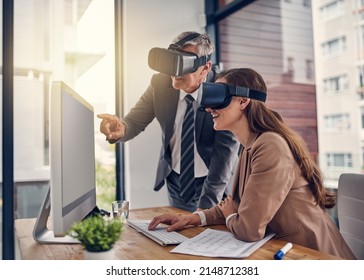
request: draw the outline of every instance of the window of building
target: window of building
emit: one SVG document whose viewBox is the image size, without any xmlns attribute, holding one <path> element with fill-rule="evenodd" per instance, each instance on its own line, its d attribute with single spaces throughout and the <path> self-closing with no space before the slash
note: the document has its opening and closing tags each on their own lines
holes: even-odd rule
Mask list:
<svg viewBox="0 0 364 280">
<path fill-rule="evenodd" d="M 327 166 L 332 167 L 352 167 L 352 155 L 349 153 L 330 153 L 326 154 L 326 160 Z"/>
<path fill-rule="evenodd" d="M 310 80 L 314 79 L 314 68 L 313 61 L 311 59 L 307 59 L 306 62 L 306 77 L 309 81 Z"/>
<path fill-rule="evenodd" d="M 302 0 L 303 6 L 306 7 L 311 7 L 311 0 Z"/>
<path fill-rule="evenodd" d="M 339 76 L 331 77 L 324 80 L 323 82 L 324 88 L 324 92 L 327 93 L 339 93 L 346 92 L 349 86 L 348 85 L 348 79 L 347 75 L 341 75 Z"/>
<path fill-rule="evenodd" d="M 324 117 L 325 127 L 326 130 L 329 131 L 345 131 L 350 130 L 351 127 L 349 115 L 348 113 L 344 113 L 346 114 L 341 114 L 329 115 Z"/>
<path fill-rule="evenodd" d="M 50 1 L 46 0 L 38 1 L 14 1 L 14 113 L 15 117 L 14 128 L 20 134 L 14 140 L 15 206 L 15 218 L 27 218 L 36 217 L 50 178 L 49 169 L 49 100 L 51 84 L 53 80 L 61 80 L 77 91 L 84 98 L 97 110 L 113 111 L 115 105 L 114 96 L 114 60 L 114 10 L 113 3 L 106 4 L 101 0 L 72 0 L 54 1 L 54 9 L 50 8 Z M 98 189 L 98 207 L 106 209 L 115 195 L 115 177 L 114 173 L 115 159 L 114 151 L 105 141 L 98 129 L 99 123 L 95 120 L 95 146 L 97 166 L 96 182 Z M 96 25 L 94 21 L 95 18 L 103 18 Z M 17 48 L 27 44 L 29 48 Z M 101 99 L 100 92 L 104 92 Z M 28 140 L 23 141 L 24 137 Z"/>
<path fill-rule="evenodd" d="M 358 67 L 358 86 L 360 87 L 364 87 L 364 65 L 362 65 Z"/>
<path fill-rule="evenodd" d="M 361 128 L 364 129 L 364 107 L 361 107 Z"/>
<path fill-rule="evenodd" d="M 331 1 L 327 3 L 320 8 L 320 14 L 322 19 L 325 20 L 331 19 L 335 17 L 337 17 L 343 14 L 343 12 L 344 0 L 334 0 L 336 1 Z"/>
<path fill-rule="evenodd" d="M 342 53 L 346 48 L 346 39 L 343 35 L 342 37 L 337 38 L 327 41 L 322 44 L 323 55 L 326 56 L 336 55 Z"/>
</svg>

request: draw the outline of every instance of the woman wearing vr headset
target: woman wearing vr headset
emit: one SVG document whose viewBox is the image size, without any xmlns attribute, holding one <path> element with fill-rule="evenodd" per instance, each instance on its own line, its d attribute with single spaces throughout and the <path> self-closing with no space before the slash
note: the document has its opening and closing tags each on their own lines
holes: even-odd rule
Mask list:
<svg viewBox="0 0 364 280">
<path fill-rule="evenodd" d="M 212 87 L 203 92 L 203 100 L 200 104 L 214 117 L 214 129 L 219 130 L 230 130 L 244 147 L 240 156 L 233 187 L 232 194 L 216 206 L 207 210 L 199 211 L 189 215 L 177 216 L 166 214 L 155 217 L 150 223 L 149 228 L 153 229 L 160 223 L 168 224 L 167 230 L 171 231 L 181 229 L 189 225 L 206 225 L 225 224 L 236 238 L 249 242 L 261 240 L 266 234 L 271 232 L 275 233 L 274 238 L 280 239 L 347 259 L 356 259 L 325 209 L 335 207 L 335 196 L 324 188 L 321 172 L 311 157 L 306 145 L 301 137 L 283 122 L 279 114 L 267 108 L 261 98 L 256 98 L 253 94 L 250 99 L 242 96 L 249 96 L 249 93 L 237 94 L 239 88 L 252 89 L 261 93 L 268 91 L 263 79 L 255 70 L 244 68 L 226 70 L 218 75 L 216 82 L 236 86 L 232 93 L 225 94 L 225 98 L 217 98 L 212 95 Z M 219 87 L 216 86 L 215 96 Z"/>
</svg>

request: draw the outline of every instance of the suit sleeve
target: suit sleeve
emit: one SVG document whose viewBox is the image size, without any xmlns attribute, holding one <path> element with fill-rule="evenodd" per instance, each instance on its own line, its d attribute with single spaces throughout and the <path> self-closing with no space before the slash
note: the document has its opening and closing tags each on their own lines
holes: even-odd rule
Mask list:
<svg viewBox="0 0 364 280">
<path fill-rule="evenodd" d="M 245 186 L 243 195 L 238 208 L 238 214 L 230 219 L 227 225 L 228 228 L 238 239 L 250 242 L 262 239 L 265 235 L 268 223 L 272 220 L 287 196 L 295 179 L 295 171 L 296 165 L 288 145 L 283 138 L 275 134 L 267 133 L 258 138 L 250 151 L 251 172 Z"/>
<path fill-rule="evenodd" d="M 154 83 L 155 78 L 153 76 L 152 81 L 144 93 L 135 105 L 130 111 L 122 120 L 126 126 L 126 132 L 124 136 L 117 141 L 124 142 L 132 139 L 144 131 L 147 126 L 152 122 L 155 117 L 154 103 L 155 85 L 154 87 L 155 81 Z"/>
<path fill-rule="evenodd" d="M 221 199 L 232 175 L 232 170 L 237 159 L 239 143 L 236 140 L 232 133 L 227 131 L 216 131 L 212 151 L 212 155 L 210 161 L 208 174 L 204 182 L 202 189 L 200 198 L 197 207 L 207 209 L 216 205 Z"/>
</svg>

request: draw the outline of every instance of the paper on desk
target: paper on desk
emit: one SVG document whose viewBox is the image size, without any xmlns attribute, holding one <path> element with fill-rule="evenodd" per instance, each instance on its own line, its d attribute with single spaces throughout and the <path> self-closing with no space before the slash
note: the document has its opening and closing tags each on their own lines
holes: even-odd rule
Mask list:
<svg viewBox="0 0 364 280">
<path fill-rule="evenodd" d="M 255 242 L 247 242 L 241 241 L 235 238 L 231 232 L 209 229 L 207 229 L 198 235 L 183 242 L 176 247 L 170 252 L 175 253 L 179 253 L 193 255 L 197 255 L 211 257 L 219 257 L 238 258 L 247 257 L 250 255 L 275 235 L 273 233 L 268 235 L 263 239 L 259 241 Z"/>
</svg>

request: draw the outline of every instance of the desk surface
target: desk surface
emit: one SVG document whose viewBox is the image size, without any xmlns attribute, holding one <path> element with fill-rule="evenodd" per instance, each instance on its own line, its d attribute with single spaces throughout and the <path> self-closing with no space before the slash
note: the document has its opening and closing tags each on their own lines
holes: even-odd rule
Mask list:
<svg viewBox="0 0 364 280">
<path fill-rule="evenodd" d="M 225 258 L 212 258 L 181 254 L 169 253 L 176 246 L 169 246 L 163 247 L 126 225 L 120 240 L 116 245 L 116 259 L 143 260 L 188 260 L 227 259 Z M 17 219 L 15 223 L 16 238 L 18 243 L 21 259 L 38 260 L 46 259 L 69 260 L 83 259 L 83 247 L 79 244 L 71 244 L 67 245 L 61 244 L 39 244 L 34 240 L 32 235 L 35 219 Z M 314 260 L 323 259 L 327 260 L 340 258 L 322 253 L 318 251 L 303 247 L 295 244 L 292 249 L 285 256 L 285 260 Z M 275 252 L 284 246 L 286 242 L 281 240 L 271 239 L 246 259 L 261 260 L 272 260 Z M 151 219 L 157 215 L 165 213 L 183 214 L 187 212 L 171 207 L 158 207 L 156 208 L 148 208 L 131 210 L 129 216 L 133 219 Z M 191 227 L 180 232 L 187 237 L 192 237 L 203 231 L 206 227 Z M 210 228 L 215 229 L 226 230 L 226 226 L 211 226 Z"/>
</svg>

